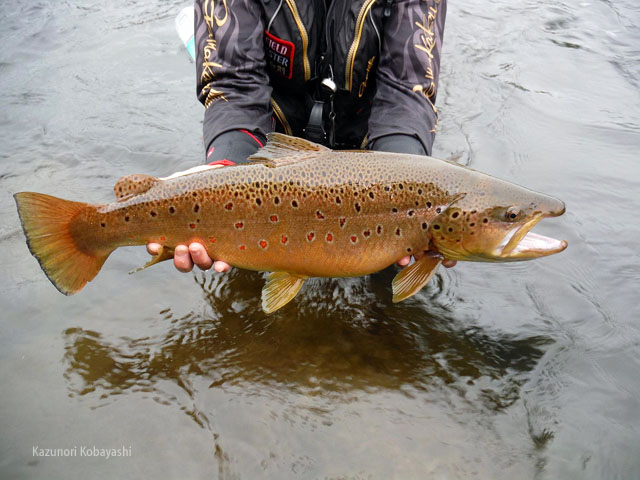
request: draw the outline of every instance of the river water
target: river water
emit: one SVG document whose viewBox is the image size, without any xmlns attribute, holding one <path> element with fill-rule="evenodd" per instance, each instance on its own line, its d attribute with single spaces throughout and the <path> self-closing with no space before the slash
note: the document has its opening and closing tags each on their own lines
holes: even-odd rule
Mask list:
<svg viewBox="0 0 640 480">
<path fill-rule="evenodd" d="M 314 280 L 291 305 L 271 317 L 260 312 L 258 299 L 264 275 L 248 272 L 178 274 L 168 262 L 130 277 L 126 272 L 147 261 L 143 247 L 120 249 L 110 257 L 99 277 L 77 296 L 65 298 L 53 288 L 27 250 L 11 194 L 27 189 L 97 203 L 111 200 L 111 187 L 121 175 L 136 172 L 163 175 L 201 163 L 201 108 L 195 97 L 194 67 L 175 33 L 173 20 L 185 3 L 164 1 L 64 2 L 22 0 L 0 5 L 0 238 L 0 319 L 0 478 L 441 479 L 640 479 L 640 257 L 638 253 L 640 197 L 640 11 L 634 0 L 543 0 L 479 2 L 464 0 L 449 3 L 438 102 L 441 122 L 433 153 L 564 199 L 568 213 L 538 225 L 537 232 L 568 240 L 568 250 L 550 258 L 514 264 L 460 264 L 439 272 L 435 281 L 414 298 L 397 305 L 391 304 L 391 270 L 360 279 Z M 33 448 L 70 449 L 66 457 L 39 457 Z M 131 453 L 121 457 L 86 456 L 93 447 Z"/>
</svg>

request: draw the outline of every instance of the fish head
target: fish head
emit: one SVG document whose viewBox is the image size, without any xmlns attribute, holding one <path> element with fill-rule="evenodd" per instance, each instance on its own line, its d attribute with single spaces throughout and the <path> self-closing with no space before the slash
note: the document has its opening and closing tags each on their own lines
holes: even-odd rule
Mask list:
<svg viewBox="0 0 640 480">
<path fill-rule="evenodd" d="M 488 180 L 476 182 L 434 220 L 430 226 L 431 240 L 431 248 L 441 253 L 446 259 L 468 261 L 501 262 L 527 260 L 545 256 L 560 252 L 567 247 L 568 242 L 532 233 L 531 229 L 544 218 L 561 216 L 565 211 L 565 204 L 556 198 L 529 190 L 522 187 L 487 176 Z"/>
</svg>

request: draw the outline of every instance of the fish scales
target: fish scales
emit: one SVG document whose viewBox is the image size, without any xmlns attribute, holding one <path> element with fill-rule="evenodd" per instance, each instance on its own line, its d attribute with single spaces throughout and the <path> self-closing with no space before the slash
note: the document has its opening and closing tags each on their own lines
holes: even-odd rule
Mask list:
<svg viewBox="0 0 640 480">
<path fill-rule="evenodd" d="M 450 162 L 420 156 L 378 152 L 334 151 L 308 141 L 271 133 L 267 145 L 250 158 L 255 164 L 218 168 L 204 166 L 162 179 L 146 175 L 129 175 L 119 180 L 114 188 L 117 201 L 106 205 L 90 205 L 25 191 L 14 195 L 29 248 L 53 284 L 64 294 L 74 294 L 95 277 L 110 253 L 119 246 L 159 243 L 162 251 L 143 268 L 172 257 L 174 247 L 200 241 L 211 256 L 242 268 L 272 272 L 262 292 L 262 308 L 270 314 L 294 298 L 308 276 L 338 277 L 363 275 L 383 269 L 405 255 L 429 251 L 397 274 L 392 283 L 393 302 L 402 301 L 419 291 L 432 277 L 443 259 L 494 262 L 528 260 L 564 251 L 568 243 L 529 232 L 542 218 L 559 216 L 566 210 L 562 201 Z"/>
<path fill-rule="evenodd" d="M 156 183 L 146 192 L 123 202 L 115 202 L 98 209 L 93 223 L 105 224 L 103 235 L 87 232 L 87 243 L 134 245 L 152 241 L 168 245 L 201 242 L 213 258 L 221 258 L 235 266 L 255 270 L 295 272 L 302 275 L 335 277 L 363 275 L 380 270 L 401 257 L 428 247 L 427 223 L 438 215 L 437 210 L 444 207 L 451 196 L 430 181 L 428 171 L 421 163 L 398 166 L 384 156 L 377 158 L 351 152 L 324 152 L 300 164 L 288 165 L 273 169 L 260 164 L 233 168 L 222 168 Z"/>
</svg>

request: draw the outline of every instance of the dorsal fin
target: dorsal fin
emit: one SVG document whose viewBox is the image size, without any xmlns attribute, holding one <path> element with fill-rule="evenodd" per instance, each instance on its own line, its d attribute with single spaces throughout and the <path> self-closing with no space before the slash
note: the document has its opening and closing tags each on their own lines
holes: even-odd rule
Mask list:
<svg viewBox="0 0 640 480">
<path fill-rule="evenodd" d="M 330 149 L 322 145 L 314 143 L 304 139 L 286 135 L 279 133 L 270 133 L 266 136 L 268 140 L 266 145 L 248 158 L 249 162 L 262 163 L 269 167 L 276 167 L 299 162 L 315 157 L 318 153 L 323 152 L 330 151 Z"/>
<path fill-rule="evenodd" d="M 114 192 L 118 201 L 124 201 L 131 197 L 148 191 L 158 180 L 157 178 L 149 175 L 141 174 L 131 174 L 133 175 L 128 175 L 121 178 L 117 181 L 114 187 Z"/>
</svg>

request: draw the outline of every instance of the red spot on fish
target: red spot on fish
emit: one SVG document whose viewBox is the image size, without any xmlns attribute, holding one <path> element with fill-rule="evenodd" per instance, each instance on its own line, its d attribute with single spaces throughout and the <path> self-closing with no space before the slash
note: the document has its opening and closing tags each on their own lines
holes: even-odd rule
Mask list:
<svg viewBox="0 0 640 480">
<path fill-rule="evenodd" d="M 282 235 L 281 238 L 281 242 L 284 246 L 285 245 L 288 243 L 288 237 L 286 235 Z"/>
<path fill-rule="evenodd" d="M 346 223 L 346 218 L 344 217 L 340 217 L 339 222 L 341 228 L 345 228 L 344 227 Z"/>
<path fill-rule="evenodd" d="M 190 223 L 189 226 L 191 229 L 195 229 L 196 227 L 195 223 Z"/>
<path fill-rule="evenodd" d="M 259 243 L 260 247 L 264 249 L 266 249 L 268 245 L 268 242 L 265 240 L 260 240 Z"/>
<path fill-rule="evenodd" d="M 240 230 L 244 228 L 244 224 L 241 220 L 240 222 L 236 222 L 235 224 L 235 228 Z"/>
<path fill-rule="evenodd" d="M 355 242 L 356 244 L 358 239 L 356 235 L 352 235 L 350 238 L 351 242 L 355 244 Z"/>
<path fill-rule="evenodd" d="M 131 239 L 134 239 L 134 236 L 133 235 L 129 235 L 130 240 Z"/>
<path fill-rule="evenodd" d="M 224 208 L 227 210 L 231 211 L 233 208 L 233 202 L 228 202 L 225 206 Z"/>
<path fill-rule="evenodd" d="M 277 215 L 274 214 L 270 216 L 270 221 L 273 223 L 277 223 L 279 219 Z"/>
<path fill-rule="evenodd" d="M 330 243 L 334 242 L 333 241 L 333 236 L 331 232 L 330 232 L 326 234 L 326 241 Z"/>
<path fill-rule="evenodd" d="M 246 250 L 246 246 L 244 245 L 240 245 L 239 248 L 241 251 L 245 251 Z"/>
<path fill-rule="evenodd" d="M 316 214 L 317 219 L 322 220 L 326 219 L 325 218 L 325 217 L 321 211 L 317 209 Z"/>
<path fill-rule="evenodd" d="M 161 236 L 160 239 L 161 241 L 165 241 L 166 239 L 166 237 L 165 236 Z"/>
<path fill-rule="evenodd" d="M 216 239 L 215 238 L 211 236 L 210 238 L 209 236 L 209 242 L 211 243 L 215 243 Z"/>
<path fill-rule="evenodd" d="M 312 230 L 312 232 L 309 232 L 306 237 L 309 242 L 313 242 L 315 238 L 315 234 Z"/>
</svg>

